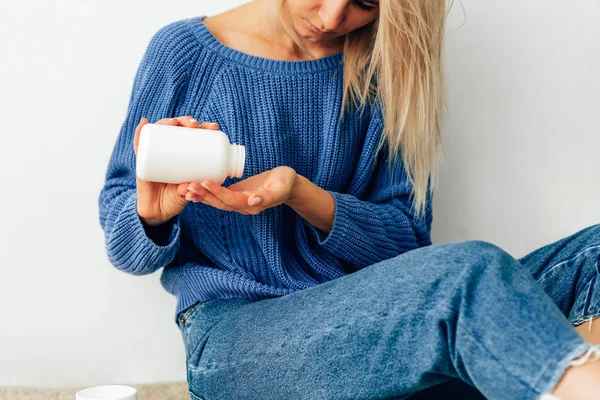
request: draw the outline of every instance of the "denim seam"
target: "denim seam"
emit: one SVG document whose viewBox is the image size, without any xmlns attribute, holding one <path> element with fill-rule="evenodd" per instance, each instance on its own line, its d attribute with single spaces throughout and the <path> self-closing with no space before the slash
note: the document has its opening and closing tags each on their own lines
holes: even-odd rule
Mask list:
<svg viewBox="0 0 600 400">
<path fill-rule="evenodd" d="M 594 282 L 598 279 L 598 276 L 594 276 L 590 281 L 588 291 L 586 295 L 586 298 L 584 306 L 584 312 L 586 306 L 588 309 L 588 314 L 594 314 L 597 312 L 589 312 L 589 306 L 591 305 L 594 286 Z"/>
<path fill-rule="evenodd" d="M 195 400 L 203 400 L 205 399 L 197 395 L 190 389 L 188 391 L 188 395 L 189 393 L 191 397 Z"/>
<path fill-rule="evenodd" d="M 599 312 L 584 314 L 584 316 L 576 319 L 571 323 L 575 326 L 582 324 L 592 319 L 600 318 L 600 311 L 597 311 Z"/>
<path fill-rule="evenodd" d="M 499 360 L 486 346 L 476 339 L 472 333 L 461 323 L 457 321 L 457 326 L 460 326 L 468 335 L 474 342 L 482 348 L 488 353 L 489 353 L 496 363 L 502 367 L 507 373 L 507 374 L 511 376 L 520 383 L 531 390 L 537 392 L 531 386 L 516 376 L 503 365 Z M 453 311 L 457 312 L 456 310 Z M 540 393 L 535 393 L 538 394 Z"/>
<path fill-rule="evenodd" d="M 190 351 L 190 359 L 199 349 L 202 344 L 206 345 L 207 340 L 205 341 L 204 339 L 216 325 L 220 323 L 229 313 L 229 312 L 222 317 L 208 328 L 204 333 L 200 339 L 199 337 L 199 341 L 196 345 L 193 350 Z M 198 370 L 197 365 L 192 365 L 188 363 L 188 367 L 193 370 Z M 200 361 L 200 357 L 198 357 L 198 362 Z"/>
<path fill-rule="evenodd" d="M 182 319 L 187 320 L 195 310 L 196 309 L 202 306 L 202 305 L 206 303 L 198 300 L 193 305 L 188 308 L 183 315 L 181 315 L 179 319 L 182 320 Z"/>
<path fill-rule="evenodd" d="M 577 325 L 586 321 L 591 318 L 595 318 L 599 316 L 600 310 L 589 310 L 591 302 L 594 285 L 593 286 L 594 281 L 598 279 L 598 276 L 594 276 L 588 283 L 588 287 L 583 307 L 581 311 L 581 316 L 576 318 L 572 321 L 571 321 L 573 325 Z"/>
<path fill-rule="evenodd" d="M 537 281 L 539 281 L 556 268 L 565 264 L 573 260 L 574 260 L 584 253 L 591 249 L 600 248 L 600 245 L 593 245 L 584 249 L 570 258 L 559 262 L 547 270 L 539 277 L 538 277 Z M 599 260 L 597 263 L 600 262 Z"/>
<path fill-rule="evenodd" d="M 545 376 L 546 376 L 550 366 L 552 367 L 553 361 L 548 361 L 536 378 L 534 382 L 535 390 L 542 394 L 549 393 L 558 383 L 558 382 L 562 377 L 569 366 L 571 361 L 586 353 L 592 345 L 584 340 L 583 342 L 578 344 L 575 348 L 571 350 L 561 359 L 554 363 L 555 368 L 551 375 L 547 377 L 546 383 L 550 382 L 550 387 L 547 389 L 539 389 L 539 381 Z"/>
</svg>

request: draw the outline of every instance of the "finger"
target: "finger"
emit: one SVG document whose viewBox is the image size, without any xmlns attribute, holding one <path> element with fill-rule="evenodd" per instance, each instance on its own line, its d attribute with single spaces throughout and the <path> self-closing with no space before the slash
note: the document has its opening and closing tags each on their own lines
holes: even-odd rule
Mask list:
<svg viewBox="0 0 600 400">
<path fill-rule="evenodd" d="M 247 205 L 247 195 L 237 192 L 231 190 L 223 187 L 215 182 L 210 180 L 206 180 L 200 183 L 201 188 L 202 187 L 220 200 L 225 204 L 230 207 L 240 209 L 244 209 Z M 196 188 L 196 185 L 193 184 L 190 186 Z"/>
<path fill-rule="evenodd" d="M 182 126 L 193 128 L 197 128 L 200 124 L 197 120 L 190 116 L 183 116 L 177 118 L 179 122 Z"/>
<path fill-rule="evenodd" d="M 178 126 L 180 125 L 179 120 L 176 118 L 164 118 L 159 120 L 155 123 L 160 124 L 167 125 Z"/>
<path fill-rule="evenodd" d="M 195 199 L 188 196 L 189 195 L 193 194 L 187 189 L 187 187 L 190 183 L 189 182 L 185 182 L 185 183 L 178 184 L 176 191 L 178 197 L 183 200 L 189 202 L 194 200 Z"/>
<path fill-rule="evenodd" d="M 134 152 L 135 156 L 137 157 L 139 141 L 141 130 L 144 125 L 148 123 L 148 120 L 144 117 L 142 117 L 139 123 L 136 128 L 134 136 L 134 144 L 133 142 Z"/>
<path fill-rule="evenodd" d="M 195 202 L 193 203 L 200 202 L 207 205 L 212 205 L 202 198 L 202 197 L 191 192 L 187 192 L 185 196 L 185 200 L 189 202 Z"/>
<path fill-rule="evenodd" d="M 273 203 L 273 197 L 277 198 L 276 193 L 273 193 L 268 190 L 261 188 L 260 190 L 252 193 L 248 196 L 247 200 L 247 204 L 251 207 L 259 207 L 257 206 L 266 207 L 271 207 Z"/>
<path fill-rule="evenodd" d="M 199 128 L 208 129 L 218 130 L 219 129 L 219 125 L 218 123 L 208 122 L 202 122 L 204 123 L 200 124 Z"/>
<path fill-rule="evenodd" d="M 192 194 L 196 197 L 200 199 L 207 204 L 220 209 L 228 211 L 233 210 L 229 206 L 225 204 L 218 198 L 208 191 L 202 187 L 202 190 L 199 190 L 199 194 Z"/>
<path fill-rule="evenodd" d="M 183 198 L 185 198 L 186 194 L 190 191 L 186 188 L 188 187 L 190 183 L 188 182 L 184 182 L 186 183 L 182 183 L 178 184 L 176 192 L 177 192 L 177 195 Z"/>
<path fill-rule="evenodd" d="M 247 200 L 247 204 L 252 207 L 254 206 L 261 205 L 265 206 L 263 205 L 266 203 L 264 199 L 263 198 L 264 196 L 260 194 L 253 194 L 249 196 Z"/>
<path fill-rule="evenodd" d="M 268 183 L 264 186 L 260 187 L 257 191 L 250 193 L 247 200 L 248 204 L 252 207 L 256 207 L 259 205 L 265 207 L 272 207 L 281 197 L 281 190 L 279 181 L 278 181 Z"/>
<path fill-rule="evenodd" d="M 165 118 L 161 119 L 156 122 L 158 124 L 177 126 L 195 127 L 198 128 L 219 130 L 219 123 L 207 122 L 199 123 L 197 120 L 190 116 L 182 116 L 184 117 L 172 118 Z"/>
</svg>

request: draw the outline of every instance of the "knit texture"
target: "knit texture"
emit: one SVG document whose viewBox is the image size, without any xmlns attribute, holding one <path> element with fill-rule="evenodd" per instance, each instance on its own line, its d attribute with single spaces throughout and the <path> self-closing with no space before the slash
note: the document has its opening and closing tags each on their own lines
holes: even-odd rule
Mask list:
<svg viewBox="0 0 600 400">
<path fill-rule="evenodd" d="M 162 27 L 152 36 L 135 75 L 127 112 L 108 164 L 105 183 L 99 195 L 99 222 L 105 234 L 105 246 L 109 261 L 119 270 L 136 275 L 150 274 L 162 267 L 161 285 L 178 299 L 175 316 L 197 302 L 217 298 L 244 298 L 255 300 L 286 295 L 354 272 L 375 263 L 431 243 L 430 234 L 432 219 L 431 197 L 428 198 L 426 219 L 417 218 L 411 209 L 410 185 L 401 161 L 393 170 L 387 167 L 387 145 L 377 154 L 376 147 L 382 133 L 383 121 L 380 106 L 365 107 L 363 113 L 349 111 L 340 119 L 343 76 L 343 52 L 316 60 L 290 61 L 260 58 L 221 44 L 198 16 L 172 22 Z M 281 165 L 288 166 L 331 194 L 335 202 L 333 228 L 328 234 L 312 226 L 285 203 L 254 215 L 246 215 L 192 202 L 167 224 L 158 228 L 145 226 L 138 215 L 133 140 L 136 127 L 143 116 L 153 123 L 163 118 L 190 115 L 199 121 L 217 122 L 233 143 L 246 146 L 246 164 L 242 178 L 226 178 L 223 187 Z"/>
</svg>

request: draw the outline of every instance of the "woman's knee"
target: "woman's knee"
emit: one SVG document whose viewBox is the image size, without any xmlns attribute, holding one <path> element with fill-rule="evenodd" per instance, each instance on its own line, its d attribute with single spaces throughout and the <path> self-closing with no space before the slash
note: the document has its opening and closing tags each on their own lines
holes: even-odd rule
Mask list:
<svg viewBox="0 0 600 400">
<path fill-rule="evenodd" d="M 448 272 L 464 274 L 464 273 L 475 274 L 494 269 L 513 269 L 518 266 L 518 262 L 502 248 L 490 242 L 479 240 L 468 240 L 466 241 L 444 244 L 435 255 L 436 263 L 436 267 Z"/>
<path fill-rule="evenodd" d="M 432 276 L 432 281 L 440 283 L 452 292 L 473 290 L 476 285 L 493 286 L 514 280 L 516 275 L 522 273 L 523 267 L 512 256 L 499 246 L 483 240 L 470 240 L 449 244 L 439 250 L 430 263 Z"/>
<path fill-rule="evenodd" d="M 448 244 L 453 248 L 453 252 L 459 252 L 463 254 L 472 255 L 476 257 L 482 256 L 492 256 L 505 255 L 507 252 L 495 244 L 487 241 L 481 240 L 467 240 L 465 241 L 457 242 Z"/>
<path fill-rule="evenodd" d="M 513 257 L 500 247 L 490 242 L 479 240 L 468 240 L 468 241 L 431 245 L 398 256 L 391 260 L 393 264 L 381 272 L 385 275 L 380 278 L 390 283 L 398 284 L 402 288 L 406 288 L 407 285 L 419 287 L 426 293 L 436 289 L 443 290 L 450 289 L 457 286 L 463 286 L 477 280 L 484 279 L 488 280 L 507 275 L 522 267 Z M 397 275 L 397 279 L 392 279 L 393 275 Z"/>
</svg>

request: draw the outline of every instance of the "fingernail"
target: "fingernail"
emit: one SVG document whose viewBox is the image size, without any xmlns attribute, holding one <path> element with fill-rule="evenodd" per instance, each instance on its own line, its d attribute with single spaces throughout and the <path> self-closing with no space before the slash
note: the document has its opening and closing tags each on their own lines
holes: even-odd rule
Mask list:
<svg viewBox="0 0 600 400">
<path fill-rule="evenodd" d="M 260 203 L 261 199 L 260 197 L 258 197 L 254 198 L 251 202 L 251 205 L 255 205 L 259 203 Z"/>
<path fill-rule="evenodd" d="M 190 118 L 189 121 L 192 122 L 197 122 L 197 120 L 192 118 Z"/>
<path fill-rule="evenodd" d="M 142 123 L 144 118 L 143 116 L 142 118 L 141 118 L 139 123 Z"/>
<path fill-rule="evenodd" d="M 196 194 L 200 194 L 199 193 L 195 188 L 190 185 L 190 186 L 187 187 L 187 190 Z"/>
<path fill-rule="evenodd" d="M 186 193 L 186 197 L 185 195 L 186 200 L 190 201 L 194 200 L 194 198 L 192 194 L 188 193 Z"/>
<path fill-rule="evenodd" d="M 199 183 L 206 189 L 211 192 L 210 188 L 203 182 Z"/>
<path fill-rule="evenodd" d="M 178 119 L 176 118 L 170 118 L 171 121 L 174 120 Z"/>
</svg>

